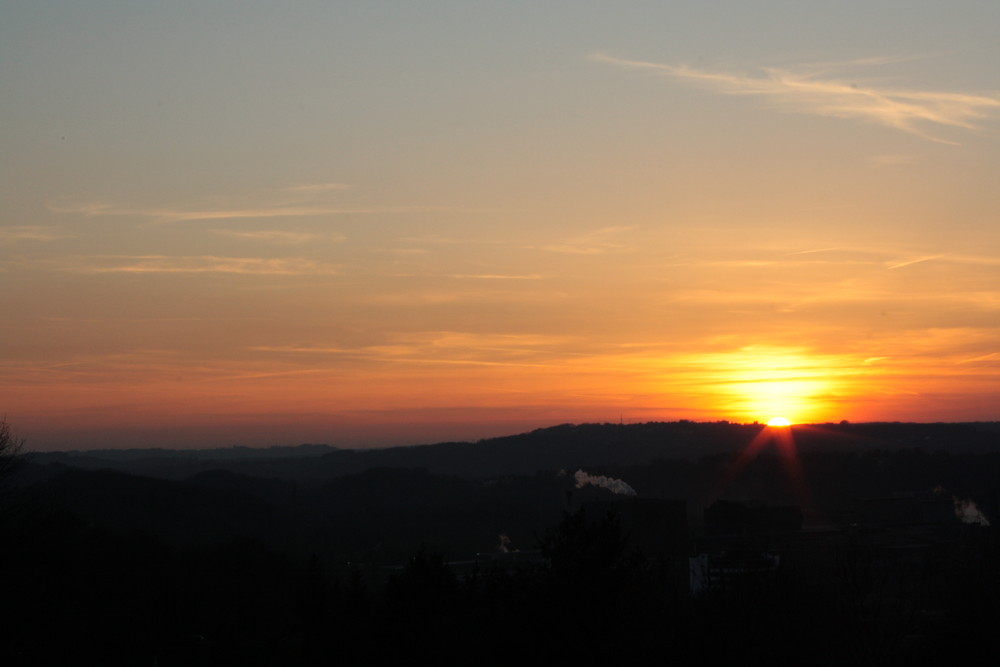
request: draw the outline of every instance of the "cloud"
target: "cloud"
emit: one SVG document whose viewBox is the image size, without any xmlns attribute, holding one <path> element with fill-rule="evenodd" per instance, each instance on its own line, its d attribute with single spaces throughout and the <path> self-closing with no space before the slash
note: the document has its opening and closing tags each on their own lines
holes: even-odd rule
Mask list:
<svg viewBox="0 0 1000 667">
<path fill-rule="evenodd" d="M 396 249 L 377 249 L 376 252 L 387 254 L 402 256 L 406 256 L 423 255 L 428 254 L 428 250 L 420 248 L 400 248 Z"/>
<path fill-rule="evenodd" d="M 882 64 L 891 60 L 885 59 L 867 59 L 848 62 L 800 66 L 796 68 L 762 68 L 764 76 L 756 76 L 701 70 L 682 65 L 678 66 L 617 58 L 599 53 L 591 57 L 595 60 L 633 69 L 651 70 L 678 79 L 701 85 L 725 94 L 754 96 L 768 100 L 779 107 L 789 111 L 873 122 L 941 143 L 955 143 L 927 134 L 921 126 L 961 128 L 972 131 L 979 129 L 973 121 L 986 118 L 1000 111 L 1000 96 L 862 86 L 852 81 L 826 77 L 830 70 Z"/>
<path fill-rule="evenodd" d="M 306 344 L 254 346 L 247 349 L 257 352 L 303 355 L 332 355 L 383 363 L 421 365 L 508 366 L 515 367 L 548 367 L 553 359 L 566 355 L 560 348 L 573 340 L 567 337 L 538 334 L 510 334 L 451 331 L 425 331 L 391 335 L 385 342 L 355 347 L 347 347 L 336 345 L 310 345 Z"/>
<path fill-rule="evenodd" d="M 1000 267 L 1000 256 L 955 252 L 930 253 L 914 248 L 884 246 L 855 246 L 847 245 L 791 250 L 782 245 L 749 246 L 737 249 L 739 257 L 731 257 L 734 253 L 729 249 L 716 250 L 717 258 L 706 258 L 690 255 L 662 264 L 677 267 L 725 267 L 753 269 L 815 267 L 830 266 L 870 268 L 898 269 L 917 264 L 931 262 L 970 267 Z"/>
<path fill-rule="evenodd" d="M 332 183 L 299 184 L 289 186 L 285 189 L 290 192 L 303 193 L 317 193 L 346 190 L 354 187 L 349 184 L 332 182 Z"/>
<path fill-rule="evenodd" d="M 841 250 L 841 247 L 834 246 L 828 247 L 820 248 L 789 252 L 785 253 L 788 255 L 800 255 L 809 254 L 826 253 Z"/>
<path fill-rule="evenodd" d="M 254 346 L 247 348 L 252 351 L 263 352 L 270 352 L 300 354 L 352 354 L 358 352 L 349 348 L 324 346 L 282 345 L 284 346 Z"/>
<path fill-rule="evenodd" d="M 416 236 L 400 237 L 397 241 L 401 243 L 416 244 L 439 245 L 443 246 L 464 245 L 472 244 L 481 245 L 485 242 L 481 240 L 471 240 L 467 238 L 455 238 L 434 235 Z M 493 245 L 499 244 L 499 242 L 488 242 Z"/>
<path fill-rule="evenodd" d="M 957 264 L 995 266 L 1000 266 L 1000 258 L 995 257 L 950 253 L 937 254 L 920 256 L 900 261 L 886 262 L 887 269 L 896 269 L 920 263 L 932 261 L 939 261 Z"/>
<path fill-rule="evenodd" d="M 183 209 L 131 207 L 121 206 L 99 202 L 88 202 L 73 204 L 50 204 L 49 209 L 58 213 L 80 214 L 89 217 L 131 216 L 149 218 L 152 224 L 162 224 L 188 221 L 293 217 L 312 217 L 316 216 L 416 212 L 449 210 L 443 207 L 408 206 L 370 207 L 342 207 L 295 205 L 283 205 L 242 208 Z"/>
<path fill-rule="evenodd" d="M 0 243 L 5 242 L 18 242 L 22 241 L 47 242 L 71 238 L 76 238 L 72 235 L 54 231 L 50 228 L 43 226 L 14 226 L 12 227 L 0 228 Z"/>
<path fill-rule="evenodd" d="M 335 275 L 340 272 L 331 265 L 304 258 L 254 258 L 236 257 L 143 255 L 141 256 L 116 256 L 96 258 L 88 258 L 89 262 L 68 270 L 83 273 L 222 273 L 252 275 Z"/>
<path fill-rule="evenodd" d="M 542 249 L 554 252 L 570 254 L 601 254 L 611 251 L 628 249 L 625 245 L 611 242 L 612 238 L 626 231 L 632 230 L 636 226 L 611 226 L 601 228 L 571 239 L 563 243 L 540 246 Z"/>
<path fill-rule="evenodd" d="M 337 202 L 329 195 L 353 187 L 342 183 L 318 183 L 314 184 L 298 184 L 234 199 L 228 196 L 214 197 L 210 204 L 150 206 L 128 204 L 100 199 L 52 201 L 47 204 L 48 209 L 56 213 L 79 215 L 87 217 L 122 217 L 145 218 L 147 225 L 153 225 L 192 221 L 218 221 L 240 219 L 259 219 L 400 213 L 438 212 L 460 210 L 453 207 L 426 205 L 371 205 L 361 204 L 347 205 Z"/>
<path fill-rule="evenodd" d="M 913 248 L 871 245 L 861 246 L 845 245 L 788 252 L 784 253 L 789 256 L 798 255 L 823 254 L 830 256 L 830 261 L 841 263 L 856 263 L 879 264 L 889 269 L 898 268 L 921 262 L 934 261 L 965 265 L 1000 266 L 1000 257 L 989 255 L 978 255 L 956 252 L 949 252 L 933 254 L 925 253 Z M 769 252 L 777 252 L 772 248 L 762 246 L 761 250 Z M 880 261 L 880 257 L 887 258 Z"/>
<path fill-rule="evenodd" d="M 960 360 L 955 363 L 962 364 L 982 362 L 989 361 L 989 362 L 1000 361 L 1000 353 L 994 352 L 972 358 Z"/>
<path fill-rule="evenodd" d="M 423 286 L 420 279 L 427 278 L 422 274 L 401 274 L 391 274 L 392 278 L 411 279 L 412 287 L 368 294 L 358 294 L 356 298 L 359 303 L 379 304 L 386 306 L 402 306 L 408 308 L 420 305 L 434 305 L 464 303 L 473 304 L 477 307 L 496 302 L 513 303 L 524 305 L 531 303 L 550 303 L 554 300 L 562 300 L 568 297 L 565 292 L 554 290 L 526 289 L 526 284 L 534 287 L 538 284 L 530 281 L 494 281 L 479 283 L 451 283 L 455 287 L 449 286 L 441 287 Z"/>
<path fill-rule="evenodd" d="M 496 280 L 537 280 L 543 278 L 541 274 L 519 275 L 482 274 L 453 274 L 448 277 L 456 279 Z"/>
<path fill-rule="evenodd" d="M 285 244 L 300 244 L 317 240 L 323 240 L 335 242 L 342 242 L 347 239 L 345 235 L 337 233 L 323 235 L 305 232 L 297 232 L 281 230 L 264 230 L 248 231 L 226 230 L 211 230 L 218 234 L 235 238 L 254 241 L 264 241 Z"/>
<path fill-rule="evenodd" d="M 933 255 L 930 255 L 914 258 L 899 262 L 887 263 L 887 268 L 891 270 L 900 268 L 920 263 L 936 260 L 946 256 L 942 254 L 937 254 Z"/>
<path fill-rule="evenodd" d="M 424 332 L 415 336 L 416 339 L 424 341 L 438 348 L 457 348 L 499 350 L 509 351 L 540 347 L 559 347 L 576 339 L 561 335 L 527 334 L 480 333 L 448 331 L 438 332 Z"/>
</svg>

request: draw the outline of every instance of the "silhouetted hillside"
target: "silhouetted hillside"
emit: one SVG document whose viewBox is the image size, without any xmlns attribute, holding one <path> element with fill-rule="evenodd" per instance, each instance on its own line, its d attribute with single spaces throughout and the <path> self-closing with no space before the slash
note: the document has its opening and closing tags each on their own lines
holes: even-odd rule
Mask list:
<svg viewBox="0 0 1000 667">
<path fill-rule="evenodd" d="M 470 442 L 458 442 L 364 450 L 331 450 L 320 444 L 262 450 L 235 448 L 197 452 L 181 450 L 153 450 L 143 456 L 143 450 L 88 452 L 54 452 L 33 454 L 36 463 L 56 462 L 75 467 L 94 469 L 109 468 L 138 474 L 179 480 L 214 469 L 226 469 L 253 477 L 290 479 L 318 483 L 333 477 L 359 473 L 376 467 L 421 468 L 437 474 L 483 479 L 500 475 L 530 475 L 537 471 L 648 463 L 660 459 L 698 460 L 707 455 L 741 451 L 765 428 L 760 424 L 706 423 L 682 421 L 624 425 L 616 424 L 561 425 L 517 435 Z M 990 452 L 1000 450 L 1000 423 L 957 424 L 884 423 L 800 425 L 791 429 L 799 452 L 912 449 L 958 453 Z"/>
<path fill-rule="evenodd" d="M 232 473 L 201 475 L 191 482 L 180 482 L 137 476 L 110 470 L 93 471 L 68 469 L 29 487 L 21 498 L 22 505 L 38 512 L 64 509 L 95 523 L 117 530 L 155 534 L 172 543 L 214 543 L 239 536 L 250 536 L 275 544 L 293 544 L 299 541 L 294 534 L 297 521 L 292 511 L 264 498 L 273 494 L 276 481 L 243 479 L 242 489 L 208 485 L 206 481 L 223 477 L 233 480 Z"/>
<path fill-rule="evenodd" d="M 0 564 L 15 574 L 6 599 L 27 616 L 5 629 L 0 656 L 15 664 L 84 664 L 254 664 L 391 663 L 447 642 L 461 655 L 500 643 L 556 661 L 566 658 L 641 661 L 661 650 L 668 627 L 673 656 L 682 662 L 736 662 L 749 650 L 785 665 L 800 658 L 811 664 L 913 664 L 914 655 L 939 661 L 953 654 L 953 642 L 982 636 L 996 626 L 1000 543 L 994 526 L 1000 516 L 1000 446 L 996 424 L 849 424 L 797 426 L 779 438 L 759 425 L 677 423 L 562 426 L 472 443 L 326 452 L 322 455 L 236 456 L 228 460 L 159 452 L 105 459 L 70 453 L 39 455 L 18 470 L 0 505 L 0 533 L 8 539 Z M 721 583 L 714 598 L 687 595 L 689 554 L 737 577 Z M 636 502 L 624 503 L 611 490 L 637 492 Z M 717 642 L 722 627 L 735 643 Z"/>
</svg>

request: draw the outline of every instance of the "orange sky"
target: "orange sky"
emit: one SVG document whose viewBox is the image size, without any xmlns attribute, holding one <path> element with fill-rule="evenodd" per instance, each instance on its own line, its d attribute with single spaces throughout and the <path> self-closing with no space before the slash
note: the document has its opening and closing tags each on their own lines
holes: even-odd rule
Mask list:
<svg viewBox="0 0 1000 667">
<path fill-rule="evenodd" d="M 784 2 L 638 5 L 629 10 L 565 3 L 471 7 L 463 3 L 296 6 L 295 12 L 220 3 L 144 8 L 100 1 L 2 9 L 0 40 L 4 159 L 0 165 L 0 303 L 8 316 L 0 325 L 0 409 L 33 448 L 320 443 L 355 446 L 485 437 L 564 422 L 674 420 L 997 420 L 1000 394 L 1000 76 L 995 3 L 931 4 L 919 15 L 845 3 L 788 14 Z"/>
</svg>

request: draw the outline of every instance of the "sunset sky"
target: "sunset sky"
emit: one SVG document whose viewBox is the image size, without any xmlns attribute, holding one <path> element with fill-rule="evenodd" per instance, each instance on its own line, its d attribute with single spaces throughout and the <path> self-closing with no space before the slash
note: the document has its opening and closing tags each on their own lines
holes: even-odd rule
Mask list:
<svg viewBox="0 0 1000 667">
<path fill-rule="evenodd" d="M 676 420 L 951 421 L 1000 420 L 1000 2 L 984 1 L 441 2 L 0 0 L 0 411 L 33 449 L 312 443 L 363 446 L 480 438 L 566 422 Z"/>
</svg>

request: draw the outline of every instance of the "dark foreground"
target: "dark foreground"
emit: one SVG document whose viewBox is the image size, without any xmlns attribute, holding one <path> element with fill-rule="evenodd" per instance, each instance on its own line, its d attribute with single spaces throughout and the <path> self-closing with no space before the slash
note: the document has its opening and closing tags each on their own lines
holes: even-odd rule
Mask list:
<svg viewBox="0 0 1000 667">
<path fill-rule="evenodd" d="M 4 487 L 0 516 L 4 581 L 0 665 L 354 665 L 420 660 L 446 664 L 507 664 L 521 662 L 670 664 L 941 664 L 994 654 L 1000 620 L 1000 542 L 995 526 L 1000 460 L 988 433 L 972 450 L 924 449 L 891 437 L 843 448 L 801 447 L 794 467 L 782 453 L 764 451 L 733 473 L 747 435 L 734 428 L 734 444 L 701 457 L 669 457 L 669 442 L 641 457 L 622 444 L 635 435 L 611 426 L 583 431 L 580 449 L 572 447 L 573 427 L 552 433 L 564 468 L 487 476 L 446 474 L 436 470 L 448 457 L 429 447 L 427 466 L 316 473 L 322 453 L 271 466 L 219 461 L 179 474 L 176 459 L 142 475 L 95 465 L 87 469 L 52 460 L 25 464 Z M 621 497 L 600 486 L 576 487 L 571 472 L 578 466 L 632 484 L 639 496 Z M 625 459 L 611 460 L 591 444 L 608 437 Z M 686 436 L 697 441 L 699 425 L 684 424 Z"/>
</svg>

